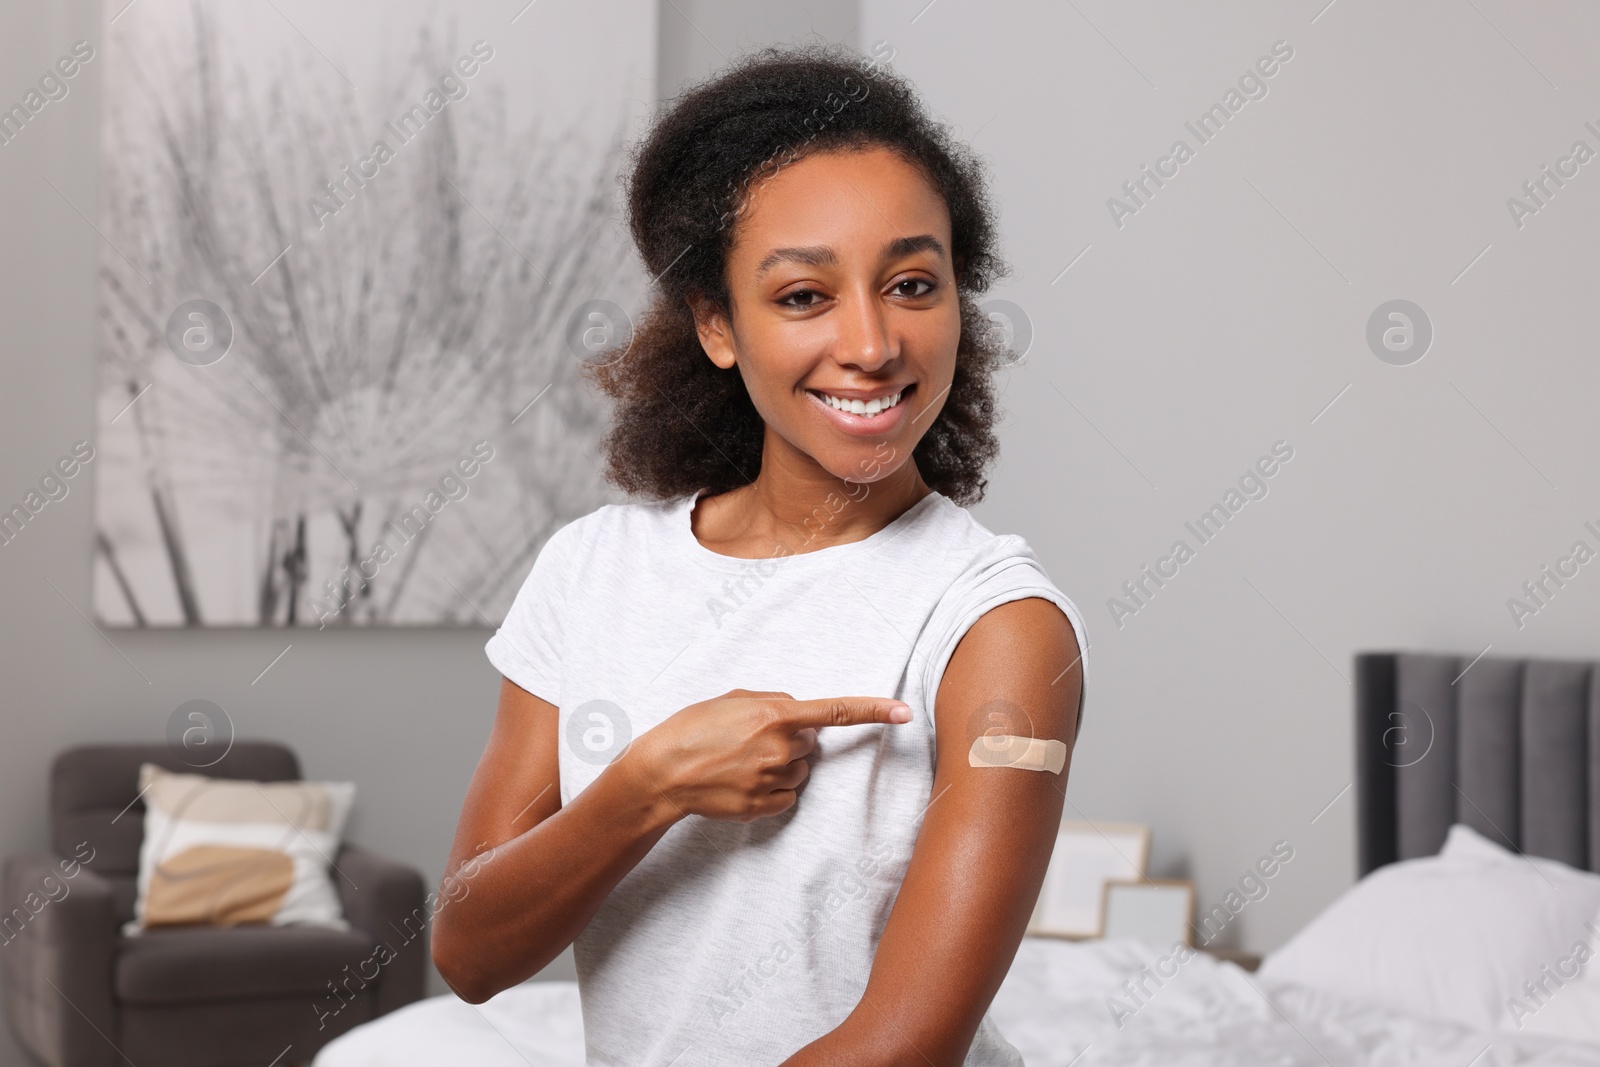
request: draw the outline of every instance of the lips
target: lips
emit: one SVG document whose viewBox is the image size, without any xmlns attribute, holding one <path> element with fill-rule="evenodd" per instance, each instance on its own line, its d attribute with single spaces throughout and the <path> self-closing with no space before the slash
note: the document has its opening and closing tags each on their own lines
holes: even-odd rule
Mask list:
<svg viewBox="0 0 1600 1067">
<path fill-rule="evenodd" d="M 864 396 L 865 390 L 842 393 L 827 393 L 821 390 L 805 390 L 818 410 L 837 428 L 851 435 L 862 436 L 880 435 L 898 426 L 906 416 L 901 413 L 908 407 L 908 400 L 915 389 L 915 382 L 902 386 L 876 390 Z M 837 401 L 866 404 L 868 400 L 882 401 L 897 395 L 899 399 L 890 406 L 870 414 L 844 411 L 826 398 L 831 396 Z"/>
</svg>

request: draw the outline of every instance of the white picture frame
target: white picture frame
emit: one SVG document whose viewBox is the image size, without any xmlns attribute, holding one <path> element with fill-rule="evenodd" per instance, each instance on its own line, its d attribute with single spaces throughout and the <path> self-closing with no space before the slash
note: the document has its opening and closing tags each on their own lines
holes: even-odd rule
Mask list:
<svg viewBox="0 0 1600 1067">
<path fill-rule="evenodd" d="M 1147 879 L 1125 881 L 1109 880 L 1104 883 L 1100 937 L 1139 940 L 1161 946 L 1180 944 L 1193 947 L 1196 890 L 1193 881 L 1181 879 Z"/>
<path fill-rule="evenodd" d="M 1142 824 L 1110 823 L 1064 820 L 1061 825 L 1041 890 L 1026 931 L 1028 935 L 1076 939 L 1100 937 L 1105 882 L 1144 880 L 1150 847 L 1150 827 Z"/>
</svg>

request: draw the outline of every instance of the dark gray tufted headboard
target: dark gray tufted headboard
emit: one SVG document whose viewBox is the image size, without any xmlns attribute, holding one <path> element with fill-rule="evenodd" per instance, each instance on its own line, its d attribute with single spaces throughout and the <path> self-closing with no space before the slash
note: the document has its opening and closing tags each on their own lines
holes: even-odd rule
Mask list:
<svg viewBox="0 0 1600 1067">
<path fill-rule="evenodd" d="M 1359 858 L 1362 876 L 1385 863 L 1437 853 L 1452 822 L 1462 822 L 1506 847 L 1600 872 L 1600 662 L 1502 658 L 1372 651 L 1355 655 Z"/>
</svg>

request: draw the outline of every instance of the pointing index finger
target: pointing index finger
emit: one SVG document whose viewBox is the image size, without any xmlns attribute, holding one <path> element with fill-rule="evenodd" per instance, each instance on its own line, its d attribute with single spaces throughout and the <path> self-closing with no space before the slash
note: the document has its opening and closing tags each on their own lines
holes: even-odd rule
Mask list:
<svg viewBox="0 0 1600 1067">
<path fill-rule="evenodd" d="M 792 728 L 843 726 L 873 723 L 904 723 L 912 720 L 911 708 L 902 701 L 890 698 L 852 696 L 794 701 L 784 718 Z"/>
</svg>

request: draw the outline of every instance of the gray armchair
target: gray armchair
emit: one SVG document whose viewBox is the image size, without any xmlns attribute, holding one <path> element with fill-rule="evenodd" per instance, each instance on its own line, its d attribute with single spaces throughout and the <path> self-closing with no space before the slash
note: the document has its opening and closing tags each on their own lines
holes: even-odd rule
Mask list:
<svg viewBox="0 0 1600 1067">
<path fill-rule="evenodd" d="M 333 860 L 350 932 L 294 926 L 173 927 L 125 939 L 119 928 L 133 916 L 138 858 L 143 836 L 143 804 L 136 802 L 139 765 L 148 761 L 177 772 L 196 773 L 163 745 L 80 746 L 60 754 L 51 769 L 51 854 L 14 855 L 5 862 L 0 900 L 0 970 L 7 1019 L 21 1044 L 50 1067 L 110 1067 L 129 1062 L 181 1067 L 229 1067 L 306 1062 L 338 1034 L 422 997 L 427 956 L 423 880 L 418 872 L 348 845 Z M 274 742 L 237 742 L 222 761 L 197 773 L 226 778 L 277 781 L 301 778 L 295 752 Z"/>
</svg>

